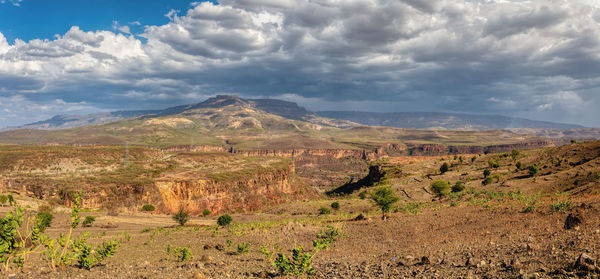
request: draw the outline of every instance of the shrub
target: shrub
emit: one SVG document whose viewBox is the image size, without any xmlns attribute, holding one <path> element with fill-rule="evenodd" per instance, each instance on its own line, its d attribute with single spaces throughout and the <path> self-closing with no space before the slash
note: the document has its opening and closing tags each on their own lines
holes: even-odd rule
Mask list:
<svg viewBox="0 0 600 279">
<path fill-rule="evenodd" d="M 535 211 L 536 204 L 536 200 L 532 200 L 532 201 L 527 202 L 526 205 L 522 211 L 523 213 L 527 213 Z"/>
<path fill-rule="evenodd" d="M 210 215 L 211 211 L 207 209 L 204 209 L 202 213 L 202 216 L 205 217 L 209 215 Z"/>
<path fill-rule="evenodd" d="M 76 255 L 77 262 L 81 268 L 90 269 L 103 259 L 114 256 L 116 251 L 119 246 L 119 242 L 115 240 L 112 240 L 108 242 L 103 242 L 103 244 L 98 246 L 94 250 L 92 245 L 87 243 L 88 234 L 84 233 L 79 239 L 73 242 L 73 249 Z"/>
<path fill-rule="evenodd" d="M 520 154 L 520 150 L 516 149 L 513 149 L 511 152 L 511 156 L 513 160 L 516 160 Z"/>
<path fill-rule="evenodd" d="M 167 247 L 167 256 L 170 257 L 174 257 L 176 262 L 182 262 L 193 258 L 192 252 L 191 251 L 188 247 L 184 247 L 172 246 L 169 244 Z"/>
<path fill-rule="evenodd" d="M 339 202 L 335 201 L 337 202 L 333 202 L 331 205 L 331 209 L 332 208 L 336 210 L 339 210 L 340 206 Z"/>
<path fill-rule="evenodd" d="M 539 172 L 539 168 L 538 167 L 534 165 L 530 165 L 529 167 L 528 165 L 528 171 L 530 176 L 533 176 Z"/>
<path fill-rule="evenodd" d="M 94 221 L 95 223 L 95 217 L 93 216 L 86 216 L 83 222 L 82 221 L 82 226 L 85 227 L 89 227 L 91 226 Z"/>
<path fill-rule="evenodd" d="M 154 211 L 155 210 L 155 206 L 151 204 L 146 204 L 142 206 L 141 210 L 146 212 L 150 211 Z"/>
<path fill-rule="evenodd" d="M 384 186 L 379 188 L 371 197 L 371 198 L 382 211 L 382 218 L 385 219 L 386 217 L 385 213 L 389 212 L 391 209 L 393 204 L 397 202 L 399 199 L 392 188 L 388 186 Z"/>
<path fill-rule="evenodd" d="M 181 226 L 183 226 L 188 222 L 190 215 L 189 217 L 189 213 L 182 208 L 175 214 L 174 214 L 172 218 Z"/>
<path fill-rule="evenodd" d="M 463 191 L 465 188 L 465 186 L 463 182 L 459 181 L 457 182 L 456 183 L 456 184 L 452 186 L 451 191 L 455 193 Z"/>
<path fill-rule="evenodd" d="M 550 205 L 550 208 L 552 212 L 564 211 L 569 210 L 572 208 L 572 203 L 569 199 L 569 201 L 562 202 L 558 201 Z"/>
<path fill-rule="evenodd" d="M 493 183 L 493 178 L 489 176 L 487 176 L 487 178 L 486 176 L 482 182 L 483 185 L 488 185 L 492 183 Z"/>
<path fill-rule="evenodd" d="M 321 207 L 319 210 L 319 214 L 322 215 L 327 215 L 331 213 L 331 210 L 329 208 L 325 207 Z"/>
<path fill-rule="evenodd" d="M 0 195 L 0 204 L 5 205 L 8 201 L 8 197 L 5 195 Z"/>
<path fill-rule="evenodd" d="M 359 193 L 358 197 L 361 199 L 365 199 L 367 197 L 367 193 L 368 192 L 364 191 L 360 193 Z"/>
<path fill-rule="evenodd" d="M 490 176 L 491 172 L 491 171 L 487 169 L 483 171 L 484 178 Z"/>
<path fill-rule="evenodd" d="M 449 170 L 449 164 L 445 162 L 445 163 L 442 164 L 440 168 L 440 173 L 443 174 Z"/>
<path fill-rule="evenodd" d="M 430 185 L 430 189 L 439 197 L 445 196 L 446 195 L 450 193 L 450 187 L 448 183 L 448 182 L 441 180 L 435 180 L 437 181 L 433 181 Z"/>
<path fill-rule="evenodd" d="M 251 243 L 249 242 L 244 242 L 246 243 L 242 243 L 238 244 L 237 249 L 237 254 L 241 254 L 240 255 L 245 253 L 249 253 L 249 248 L 251 245 Z"/>
<path fill-rule="evenodd" d="M 499 168 L 500 166 L 499 162 L 497 162 L 497 161 L 493 159 L 489 159 L 488 162 L 489 167 L 494 168 Z"/>
<path fill-rule="evenodd" d="M 312 261 L 313 255 L 309 253 L 304 252 L 303 247 L 297 247 L 292 250 L 292 258 L 287 258 L 284 254 L 279 253 L 276 259 L 272 263 L 278 270 L 280 274 L 285 275 L 291 275 L 299 276 L 305 274 L 310 274 L 314 272 L 314 268 L 312 266 Z"/>
<path fill-rule="evenodd" d="M 45 229 L 51 225 L 53 219 L 53 215 L 49 212 L 45 211 L 42 211 L 37 213 L 37 226 L 39 229 L 41 233 L 45 232 Z"/>
<path fill-rule="evenodd" d="M 230 215 L 226 214 L 219 216 L 217 222 L 219 226 L 225 226 L 229 225 L 232 221 L 232 217 Z"/>
<path fill-rule="evenodd" d="M 462 164 L 464 160 L 464 159 L 461 155 L 459 158 L 459 162 Z"/>
<path fill-rule="evenodd" d="M 471 157 L 471 162 L 475 162 L 477 158 L 478 157 L 475 156 Z"/>
<path fill-rule="evenodd" d="M 520 161 L 516 163 L 516 166 L 517 170 L 521 170 L 522 168 L 522 164 Z"/>
</svg>

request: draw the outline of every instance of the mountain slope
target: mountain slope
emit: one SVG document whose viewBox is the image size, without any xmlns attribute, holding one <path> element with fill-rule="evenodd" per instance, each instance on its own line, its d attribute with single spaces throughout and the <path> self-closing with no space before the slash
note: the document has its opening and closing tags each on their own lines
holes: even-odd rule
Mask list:
<svg viewBox="0 0 600 279">
<path fill-rule="evenodd" d="M 513 128 L 527 128 L 558 129 L 562 130 L 566 129 L 583 128 L 583 126 L 578 125 L 558 123 L 539 121 L 495 115 L 478 115 L 451 113 L 421 112 L 402 112 L 382 113 L 370 112 L 348 111 L 323 111 L 316 113 L 320 116 L 337 119 L 342 119 L 366 125 L 375 126 L 388 126 L 401 128 L 422 129 L 441 129 L 464 130 L 491 130 Z"/>
</svg>

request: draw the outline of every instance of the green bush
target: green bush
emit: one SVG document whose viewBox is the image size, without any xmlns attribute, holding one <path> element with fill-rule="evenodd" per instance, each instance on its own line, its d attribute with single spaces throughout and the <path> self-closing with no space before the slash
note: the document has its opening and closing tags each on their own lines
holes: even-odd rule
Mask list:
<svg viewBox="0 0 600 279">
<path fill-rule="evenodd" d="M 249 248 L 251 245 L 251 243 L 250 242 L 246 242 L 244 243 L 239 243 L 237 247 L 237 254 L 241 255 L 242 254 L 249 253 Z"/>
<path fill-rule="evenodd" d="M 5 205 L 8 201 L 8 197 L 5 195 L 0 195 L 0 204 Z"/>
<path fill-rule="evenodd" d="M 175 214 L 174 214 L 172 218 L 181 226 L 183 226 L 188 222 L 190 215 L 189 217 L 189 213 L 182 208 Z"/>
<path fill-rule="evenodd" d="M 187 247 L 185 247 L 171 246 L 170 243 L 167 247 L 167 255 L 168 257 L 172 257 L 178 262 L 183 262 L 187 260 L 192 259 L 193 257 L 191 250 Z"/>
<path fill-rule="evenodd" d="M 475 156 L 471 157 L 471 162 L 475 162 L 477 158 L 478 157 Z"/>
<path fill-rule="evenodd" d="M 217 222 L 219 226 L 225 226 L 229 225 L 232 221 L 232 217 L 230 215 L 226 214 L 219 216 Z"/>
<path fill-rule="evenodd" d="M 45 232 L 45 229 L 51 225 L 53 219 L 53 215 L 49 212 L 45 211 L 42 211 L 37 213 L 37 226 L 39 229 L 41 233 Z"/>
<path fill-rule="evenodd" d="M 331 213 L 331 209 L 330 209 L 326 207 L 321 207 L 319 210 L 319 214 L 322 215 L 327 215 Z"/>
<path fill-rule="evenodd" d="M 365 199 L 368 195 L 366 191 L 362 191 L 364 192 L 359 193 L 358 197 L 361 199 Z"/>
<path fill-rule="evenodd" d="M 520 153 L 520 150 L 517 149 L 513 149 L 511 153 L 511 156 L 513 160 L 515 160 L 519 157 Z"/>
<path fill-rule="evenodd" d="M 516 166 L 517 170 L 521 170 L 522 168 L 522 164 L 520 161 L 516 163 Z"/>
<path fill-rule="evenodd" d="M 331 205 L 331 209 L 332 208 L 336 210 L 339 210 L 340 206 L 339 202 L 335 201 L 337 202 L 333 202 Z"/>
<path fill-rule="evenodd" d="M 86 216 L 83 222 L 82 221 L 82 226 L 85 227 L 90 227 L 95 221 L 95 217 L 93 216 Z"/>
<path fill-rule="evenodd" d="M 487 169 L 486 168 L 483 172 L 484 177 L 486 177 L 490 176 L 491 172 L 491 171 Z"/>
<path fill-rule="evenodd" d="M 489 167 L 494 168 L 498 168 L 500 167 L 500 163 L 497 161 L 493 159 L 489 159 L 488 162 Z"/>
<path fill-rule="evenodd" d="M 442 164 L 440 168 L 440 173 L 443 174 L 448 171 L 450 166 L 449 165 L 449 164 L 445 162 L 445 163 Z"/>
<path fill-rule="evenodd" d="M 272 263 L 278 270 L 281 275 L 292 275 L 299 276 L 305 274 L 311 274 L 314 272 L 314 268 L 312 266 L 312 261 L 313 255 L 309 253 L 304 252 L 303 247 L 297 247 L 292 250 L 292 258 L 287 258 L 284 254 L 279 253 L 276 259 Z"/>
<path fill-rule="evenodd" d="M 211 211 L 208 209 L 204 209 L 202 213 L 202 216 L 205 217 L 209 215 L 210 215 Z"/>
<path fill-rule="evenodd" d="M 564 211 L 569 210 L 573 207 L 572 204 L 571 200 L 563 202 L 558 201 L 550 205 L 550 208 L 552 212 Z"/>
<path fill-rule="evenodd" d="M 486 176 L 482 182 L 483 185 L 488 185 L 492 183 L 493 183 L 493 178 L 489 176 L 487 176 L 487 178 Z"/>
<path fill-rule="evenodd" d="M 534 176 L 535 175 L 539 172 L 539 168 L 538 167 L 534 165 L 530 165 L 529 167 L 528 165 L 528 171 L 530 176 Z"/>
<path fill-rule="evenodd" d="M 430 189 L 439 197 L 445 196 L 446 195 L 450 193 L 450 187 L 447 181 L 439 180 L 435 180 L 437 181 L 433 181 L 430 185 Z"/>
<path fill-rule="evenodd" d="M 463 182 L 459 181 L 457 182 L 456 183 L 456 184 L 452 186 L 451 191 L 455 193 L 463 191 L 465 188 L 465 186 Z"/>
<path fill-rule="evenodd" d="M 392 188 L 388 186 L 384 186 L 379 188 L 371 197 L 371 198 L 382 211 L 382 217 L 385 218 L 385 213 L 389 212 L 394 204 L 400 199 L 396 196 L 395 192 Z"/>
<path fill-rule="evenodd" d="M 146 204 L 142 206 L 141 210 L 146 212 L 153 211 L 155 210 L 155 206 L 151 204 Z"/>
</svg>

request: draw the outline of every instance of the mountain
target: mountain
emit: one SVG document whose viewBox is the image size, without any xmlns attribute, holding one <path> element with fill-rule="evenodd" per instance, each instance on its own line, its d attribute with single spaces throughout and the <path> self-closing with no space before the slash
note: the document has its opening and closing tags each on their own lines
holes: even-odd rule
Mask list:
<svg viewBox="0 0 600 279">
<path fill-rule="evenodd" d="M 352 111 L 321 111 L 316 114 L 325 117 L 346 120 L 365 125 L 374 126 L 388 126 L 401 128 L 418 129 L 439 129 L 462 130 L 499 130 L 513 128 L 556 129 L 561 130 L 583 128 L 583 126 L 578 125 L 558 123 L 539 121 L 495 115 L 481 115 L 450 113 L 424 112 L 398 112 L 384 113 Z"/>
<path fill-rule="evenodd" d="M 109 112 L 81 115 L 57 115 L 49 119 L 28 124 L 16 127 L 7 127 L 1 130 L 31 129 L 38 130 L 51 130 L 80 127 L 89 125 L 107 123 L 140 116 L 155 117 L 178 114 L 188 110 L 214 108 L 229 106 L 247 106 L 254 107 L 263 111 L 289 119 L 309 122 L 310 123 L 335 127 L 342 127 L 346 128 L 356 126 L 356 124 L 344 120 L 326 119 L 297 105 L 296 103 L 273 99 L 243 99 L 233 95 L 218 95 L 203 102 L 167 108 L 162 110 L 144 110 L 122 111 Z"/>
</svg>

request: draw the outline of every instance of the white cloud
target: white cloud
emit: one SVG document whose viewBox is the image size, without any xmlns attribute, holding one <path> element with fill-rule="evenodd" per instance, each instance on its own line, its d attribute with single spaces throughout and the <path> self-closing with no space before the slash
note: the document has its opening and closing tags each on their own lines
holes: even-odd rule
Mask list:
<svg viewBox="0 0 600 279">
<path fill-rule="evenodd" d="M 595 115 L 581 116 L 578 106 L 600 102 L 600 95 L 594 94 L 600 86 L 600 11 L 585 0 L 575 2 L 564 0 L 549 1 L 415 0 L 396 1 L 328 0 L 311 1 L 305 0 L 223 0 L 219 6 L 209 2 L 193 3 L 188 11 L 181 12 L 173 10 L 166 15 L 171 22 L 160 26 L 146 26 L 141 41 L 131 34 L 131 27 L 142 25 L 137 21 L 122 26 L 115 20 L 112 31 L 86 32 L 75 26 L 65 34 L 52 40 L 15 41 L 11 46 L 0 32 L 0 97 L 7 98 L 18 96 L 41 105 L 48 100 L 64 99 L 86 101 L 88 106 L 129 108 L 156 107 L 195 101 L 217 92 L 232 92 L 247 96 L 282 96 L 298 100 L 314 108 L 325 109 L 319 102 L 340 109 L 345 105 L 353 109 L 363 103 L 365 110 L 434 110 L 525 115 L 535 118 L 600 125 Z M 124 103 L 134 101 L 137 107 L 123 107 Z M 16 116 L 10 121 L 22 123 L 23 119 Z"/>
</svg>

